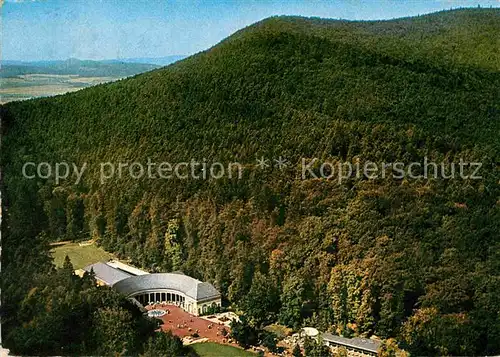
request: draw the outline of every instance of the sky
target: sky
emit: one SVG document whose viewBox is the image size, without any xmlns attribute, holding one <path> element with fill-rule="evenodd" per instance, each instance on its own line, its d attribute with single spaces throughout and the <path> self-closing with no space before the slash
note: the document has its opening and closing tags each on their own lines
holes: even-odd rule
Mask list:
<svg viewBox="0 0 500 357">
<path fill-rule="evenodd" d="M 500 7 L 500 0 L 297 0 L 110 0 L 0 0 L 2 16 L 1 54 L 3 59 L 24 61 L 47 60 L 58 60 L 72 58 L 100 60 L 107 59 L 144 57 L 162 57 L 172 55 L 190 55 L 211 47 L 237 30 L 267 17 L 275 15 L 295 15 L 358 20 L 387 19 L 423 14 L 458 7 Z"/>
</svg>

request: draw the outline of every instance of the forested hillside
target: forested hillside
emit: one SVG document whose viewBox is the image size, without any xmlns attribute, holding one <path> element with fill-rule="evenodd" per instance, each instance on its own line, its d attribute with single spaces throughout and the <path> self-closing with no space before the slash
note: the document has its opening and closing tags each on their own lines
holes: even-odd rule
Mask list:
<svg viewBox="0 0 500 357">
<path fill-rule="evenodd" d="M 30 316 L 18 311 L 19 304 L 36 287 L 45 283 L 38 276 L 49 270 L 47 241 L 94 237 L 103 247 L 153 271 L 180 270 L 216 285 L 230 305 L 243 311 L 257 327 L 276 321 L 295 328 L 308 325 L 346 335 L 395 337 L 402 348 L 418 355 L 471 355 L 500 353 L 500 202 L 498 162 L 500 155 L 500 9 L 472 9 L 438 13 L 415 18 L 376 22 L 355 22 L 289 17 L 269 18 L 242 30 L 212 48 L 170 66 L 135 77 L 57 97 L 2 105 L 2 187 L 5 215 L 2 230 L 2 296 L 4 344 L 15 350 L 19 334 L 37 334 Z M 482 162 L 481 179 L 381 179 L 353 178 L 342 181 L 299 177 L 301 158 L 317 158 L 321 161 L 423 162 L 424 158 L 437 162 Z M 202 161 L 245 164 L 243 179 L 134 179 L 128 176 L 100 182 L 99 162 L 148 162 Z M 88 170 L 79 184 L 74 180 L 22 179 L 21 166 L 29 161 L 88 163 Z M 256 158 L 277 159 L 280 155 L 288 160 L 286 169 L 256 167 Z"/>
</svg>

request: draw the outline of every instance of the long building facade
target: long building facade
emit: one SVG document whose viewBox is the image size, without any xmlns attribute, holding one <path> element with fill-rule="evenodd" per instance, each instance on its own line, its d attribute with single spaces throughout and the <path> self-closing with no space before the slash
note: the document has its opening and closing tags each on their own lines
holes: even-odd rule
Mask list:
<svg viewBox="0 0 500 357">
<path fill-rule="evenodd" d="M 93 271 L 96 279 L 101 285 L 106 285 L 110 286 L 117 291 L 125 295 L 141 308 L 151 304 L 173 304 L 179 306 L 189 313 L 196 315 L 201 315 L 213 308 L 221 306 L 221 296 L 218 290 L 214 286 L 207 282 L 203 282 L 181 273 L 148 273 L 120 262 L 112 261 L 107 263 L 101 262 L 87 266 L 83 270 L 88 272 Z"/>
</svg>

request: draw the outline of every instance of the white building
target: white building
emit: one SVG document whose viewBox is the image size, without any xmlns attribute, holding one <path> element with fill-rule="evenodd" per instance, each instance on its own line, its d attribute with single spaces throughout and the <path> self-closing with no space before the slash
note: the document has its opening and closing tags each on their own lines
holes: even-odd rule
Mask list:
<svg viewBox="0 0 500 357">
<path fill-rule="evenodd" d="M 139 307 L 143 307 L 149 304 L 156 303 L 174 304 L 181 307 L 186 311 L 194 315 L 200 315 L 207 312 L 210 308 L 221 307 L 221 296 L 218 290 L 214 286 L 209 283 L 200 281 L 181 273 L 148 273 L 126 265 L 122 263 L 116 264 L 118 262 L 114 261 L 109 263 L 98 263 L 90 265 L 83 269 L 88 272 L 94 271 L 95 277 L 99 283 L 111 286 L 112 288 L 128 297 Z"/>
<path fill-rule="evenodd" d="M 181 307 L 186 311 L 195 315 L 199 315 L 207 312 L 210 307 L 221 307 L 221 296 L 218 290 L 209 283 L 203 282 L 183 274 L 175 273 L 157 273 L 127 278 L 114 284 L 112 288 L 135 300 L 142 306 L 152 303 L 160 303 L 175 304 Z"/>
</svg>

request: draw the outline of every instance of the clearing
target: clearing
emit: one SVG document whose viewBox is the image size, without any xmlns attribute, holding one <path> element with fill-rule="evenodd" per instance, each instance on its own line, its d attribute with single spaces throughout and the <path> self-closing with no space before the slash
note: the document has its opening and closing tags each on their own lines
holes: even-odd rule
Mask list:
<svg viewBox="0 0 500 357">
<path fill-rule="evenodd" d="M 82 246 L 77 243 L 72 242 L 56 246 L 51 251 L 54 259 L 54 263 L 57 267 L 61 267 L 64 261 L 66 255 L 68 255 L 73 265 L 75 270 L 100 261 L 107 261 L 114 258 L 113 254 L 107 252 L 101 248 L 94 244 Z"/>
</svg>

